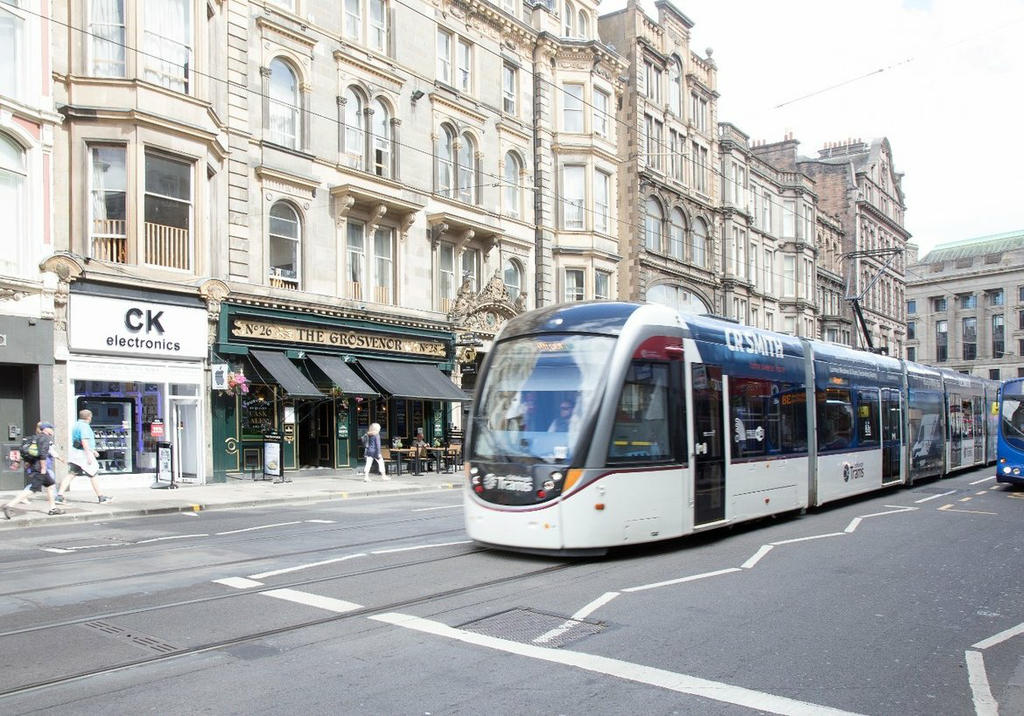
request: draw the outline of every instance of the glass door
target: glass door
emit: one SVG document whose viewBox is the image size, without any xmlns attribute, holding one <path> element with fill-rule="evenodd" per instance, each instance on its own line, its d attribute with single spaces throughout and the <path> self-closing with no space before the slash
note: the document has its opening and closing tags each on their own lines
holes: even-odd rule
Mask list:
<svg viewBox="0 0 1024 716">
<path fill-rule="evenodd" d="M 200 437 L 202 435 L 200 421 L 201 412 L 198 399 L 193 398 L 170 398 L 171 421 L 167 431 L 167 440 L 173 444 L 173 468 L 175 482 L 202 484 L 204 480 L 203 464 Z"/>
<path fill-rule="evenodd" d="M 693 403 L 694 483 L 694 526 L 725 520 L 725 453 L 724 448 L 722 371 L 720 366 L 707 364 L 693 364 L 691 368 Z"/>
</svg>

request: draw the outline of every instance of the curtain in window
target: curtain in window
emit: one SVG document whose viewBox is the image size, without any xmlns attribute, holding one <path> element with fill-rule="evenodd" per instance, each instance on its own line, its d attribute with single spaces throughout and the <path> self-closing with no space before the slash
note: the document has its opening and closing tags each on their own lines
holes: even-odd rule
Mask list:
<svg viewBox="0 0 1024 716">
<path fill-rule="evenodd" d="M 374 104 L 373 125 L 373 151 L 374 171 L 378 176 L 391 177 L 391 143 L 390 116 L 387 106 L 379 100 Z"/>
<path fill-rule="evenodd" d="M 505 157 L 504 172 L 504 207 L 507 214 L 514 217 L 518 217 L 520 213 L 520 190 L 519 185 L 521 166 L 517 156 L 512 152 L 508 152 Z"/>
<path fill-rule="evenodd" d="M 179 92 L 188 92 L 190 57 L 191 18 L 189 0 L 149 0 L 143 7 L 145 35 L 144 44 L 144 79 Z"/>
<path fill-rule="evenodd" d="M 90 53 L 90 75 L 102 77 L 124 77 L 126 72 L 125 61 L 125 21 L 123 0 L 92 0 L 90 4 Z"/>
<path fill-rule="evenodd" d="M 441 135 L 438 141 L 438 166 L 437 170 L 438 192 L 444 196 L 453 196 L 453 176 L 452 167 L 454 156 L 454 134 L 448 126 L 443 126 Z"/>
<path fill-rule="evenodd" d="M 469 203 L 475 203 L 476 191 L 475 160 L 475 144 L 469 133 L 463 133 L 461 140 L 461 145 L 458 151 L 458 198 L 462 201 Z"/>
<path fill-rule="evenodd" d="M 276 58 L 270 63 L 269 104 L 270 137 L 273 142 L 293 149 L 298 148 L 298 115 L 299 95 L 298 84 L 295 74 L 286 62 Z"/>
<path fill-rule="evenodd" d="M 584 180 L 585 170 L 583 166 L 564 166 L 563 171 L 562 202 L 563 220 L 563 228 L 570 229 L 584 229 L 584 213 L 585 193 Z"/>
<path fill-rule="evenodd" d="M 350 86 L 344 93 L 345 103 L 344 115 L 345 119 L 345 154 L 350 167 L 363 170 L 364 152 L 363 115 L 363 106 L 361 98 Z"/>
<path fill-rule="evenodd" d="M 510 259 L 505 262 L 503 274 L 504 285 L 509 295 L 511 301 L 515 302 L 520 295 L 522 282 L 521 271 L 516 262 Z"/>
<path fill-rule="evenodd" d="M 347 225 L 347 234 L 348 284 L 349 297 L 356 300 L 363 300 L 367 297 L 364 294 L 365 253 L 364 244 L 364 226 L 359 223 L 350 221 Z"/>
<path fill-rule="evenodd" d="M 293 208 L 285 202 L 279 201 L 272 206 L 269 219 L 270 261 L 271 276 L 297 282 L 299 278 L 299 266 L 298 255 L 300 231 L 299 217 Z"/>
<path fill-rule="evenodd" d="M 374 283 L 375 295 L 374 300 L 379 303 L 385 303 L 389 304 L 393 302 L 392 283 L 393 270 L 392 253 L 392 230 L 379 228 L 374 233 L 374 252 L 375 268 Z"/>
</svg>

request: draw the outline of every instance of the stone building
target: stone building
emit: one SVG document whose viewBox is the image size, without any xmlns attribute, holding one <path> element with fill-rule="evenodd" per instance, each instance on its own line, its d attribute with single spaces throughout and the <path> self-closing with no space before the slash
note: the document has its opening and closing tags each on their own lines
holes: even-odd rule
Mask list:
<svg viewBox="0 0 1024 716">
<path fill-rule="evenodd" d="M 941 244 L 919 259 L 914 245 L 906 269 L 907 358 L 930 365 L 941 366 L 987 378 L 1002 379 L 1024 375 L 1024 232 L 1019 231 Z"/>
<path fill-rule="evenodd" d="M 226 472 L 267 467 L 273 453 L 275 468 L 350 465 L 359 452 L 355 437 L 377 420 L 389 439 L 407 438 L 423 426 L 429 439 L 449 439 L 466 396 L 456 385 L 471 387 L 474 364 L 506 318 L 524 309 L 555 301 L 615 295 L 619 255 L 616 206 L 618 145 L 614 118 L 625 64 L 597 38 L 596 3 L 524 4 L 514 2 L 266 0 L 243 2 L 68 0 L 54 7 L 60 26 L 54 31 L 56 99 L 64 118 L 56 144 L 56 252 L 47 265 L 68 298 L 71 329 L 58 334 L 58 370 L 67 382 L 63 420 L 83 406 L 99 408 L 110 428 L 112 449 L 104 467 L 127 474 L 151 471 L 164 425 L 185 426 L 173 434 L 181 479 L 223 479 Z M 75 331 L 86 315 L 118 316 L 141 337 L 104 323 L 98 336 Z M 227 381 L 241 373 L 252 386 L 244 396 Z"/>
</svg>

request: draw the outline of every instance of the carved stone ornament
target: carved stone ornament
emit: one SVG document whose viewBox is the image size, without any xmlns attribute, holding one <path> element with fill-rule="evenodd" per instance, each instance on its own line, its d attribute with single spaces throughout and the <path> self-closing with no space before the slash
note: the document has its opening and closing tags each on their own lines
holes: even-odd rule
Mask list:
<svg viewBox="0 0 1024 716">
<path fill-rule="evenodd" d="M 208 333 L 208 344 L 212 345 L 216 342 L 222 302 L 230 292 L 228 285 L 219 279 L 208 279 L 199 286 L 199 294 L 205 301 L 207 305 Z"/>
<path fill-rule="evenodd" d="M 494 274 L 480 293 L 473 293 L 469 279 L 463 281 L 448 317 L 457 331 L 471 331 L 478 334 L 493 337 L 505 322 L 525 309 L 525 294 L 520 294 L 516 301 L 512 301 L 499 269 Z"/>
<path fill-rule="evenodd" d="M 23 291 L 7 288 L 0 288 L 0 301 L 12 300 L 17 301 L 29 295 L 28 291 Z"/>
</svg>

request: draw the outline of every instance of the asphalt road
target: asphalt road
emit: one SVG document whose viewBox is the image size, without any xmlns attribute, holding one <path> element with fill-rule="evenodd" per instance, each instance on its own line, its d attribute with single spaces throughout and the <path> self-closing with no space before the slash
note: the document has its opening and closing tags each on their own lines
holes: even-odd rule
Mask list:
<svg viewBox="0 0 1024 716">
<path fill-rule="evenodd" d="M 133 713 L 670 714 L 830 713 L 917 714 L 1024 714 L 1024 492 L 996 486 L 986 470 L 906 489 L 892 490 L 808 513 L 582 560 L 516 555 L 481 548 L 467 541 L 462 525 L 461 494 L 453 491 L 46 527 L 10 533 L 0 552 L 0 713 Z"/>
</svg>

